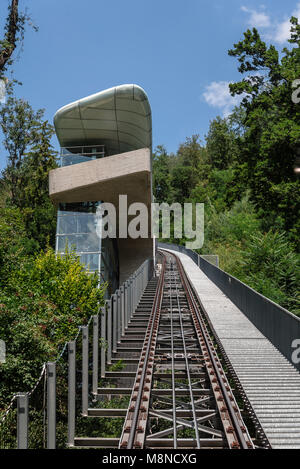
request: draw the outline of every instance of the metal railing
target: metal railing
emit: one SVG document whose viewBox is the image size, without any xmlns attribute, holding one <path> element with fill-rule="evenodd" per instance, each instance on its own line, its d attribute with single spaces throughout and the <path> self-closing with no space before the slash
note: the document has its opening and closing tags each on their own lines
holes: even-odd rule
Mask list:
<svg viewBox="0 0 300 469">
<path fill-rule="evenodd" d="M 200 258 L 206 260 L 210 263 L 218 267 L 219 265 L 219 256 L 217 255 L 199 255 L 194 251 L 190 249 L 185 248 L 184 246 L 168 243 L 159 242 L 158 241 L 157 246 L 164 249 L 171 249 L 175 251 L 180 252 L 187 255 L 199 266 L 200 266 Z"/>
<path fill-rule="evenodd" d="M 182 246 L 165 243 L 158 243 L 158 247 L 166 249 L 171 249 L 188 255 L 216 286 L 218 286 L 222 291 L 245 315 L 262 333 L 287 359 L 294 367 L 300 371 L 300 361 L 296 362 L 293 358 L 293 354 L 295 351 L 295 344 L 299 348 L 300 338 L 300 318 L 290 312 L 272 301 L 231 275 L 222 270 L 204 257 L 195 252 Z"/>
<path fill-rule="evenodd" d="M 67 166 L 83 162 L 87 162 L 93 159 L 97 159 L 105 157 L 105 149 L 104 145 L 95 145 L 93 146 L 82 146 L 62 147 L 60 154 L 60 166 Z"/>
<path fill-rule="evenodd" d="M 84 432 L 84 426 L 82 417 L 87 416 L 90 402 L 94 401 L 97 394 L 98 383 L 100 378 L 104 378 L 108 367 L 112 364 L 112 355 L 126 329 L 134 311 L 153 273 L 153 259 L 148 259 L 141 265 L 105 303 L 99 310 L 98 314 L 91 316 L 87 324 L 80 327 L 74 340 L 67 342 L 63 348 L 56 361 L 45 363 L 42 367 L 41 373 L 34 387 L 28 392 L 15 394 L 6 410 L 0 416 L 0 449 L 34 449 L 45 448 L 49 449 L 73 447 L 77 428 L 79 432 Z"/>
</svg>

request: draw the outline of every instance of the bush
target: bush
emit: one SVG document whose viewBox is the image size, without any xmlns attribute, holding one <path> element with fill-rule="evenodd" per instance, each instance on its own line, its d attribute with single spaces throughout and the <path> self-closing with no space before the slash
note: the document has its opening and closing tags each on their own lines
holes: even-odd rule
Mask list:
<svg viewBox="0 0 300 469">
<path fill-rule="evenodd" d="M 98 288 L 98 274 L 89 274 L 80 263 L 78 258 L 72 252 L 63 257 L 56 256 L 53 250 L 49 249 L 46 253 L 41 253 L 36 257 L 19 258 L 18 268 L 12 271 L 6 283 L 5 287 L 0 293 L 0 338 L 5 341 L 7 350 L 6 363 L 0 366 L 0 400 L 4 404 L 12 393 L 18 391 L 28 391 L 39 375 L 42 363 L 56 358 L 60 347 L 67 341 L 72 339 L 78 330 L 78 326 L 86 323 L 90 316 L 97 313 L 100 305 L 104 304 L 104 293 L 106 285 L 102 285 Z"/>
<path fill-rule="evenodd" d="M 300 315 L 300 308 L 298 287 L 299 283 L 299 255 L 293 251 L 293 247 L 287 240 L 287 235 L 283 232 L 279 232 L 271 230 L 269 232 L 251 237 L 247 243 L 246 249 L 243 254 L 243 274 L 245 282 L 269 298 L 295 313 Z"/>
<path fill-rule="evenodd" d="M 225 211 L 217 212 L 212 204 L 206 211 L 204 248 L 206 248 L 206 243 L 213 241 L 214 243 L 225 242 L 235 244 L 236 242 L 243 243 L 254 233 L 258 232 L 260 223 L 256 215 L 253 204 L 249 200 L 249 196 L 247 193 L 240 201 L 236 201 L 231 209 Z"/>
</svg>

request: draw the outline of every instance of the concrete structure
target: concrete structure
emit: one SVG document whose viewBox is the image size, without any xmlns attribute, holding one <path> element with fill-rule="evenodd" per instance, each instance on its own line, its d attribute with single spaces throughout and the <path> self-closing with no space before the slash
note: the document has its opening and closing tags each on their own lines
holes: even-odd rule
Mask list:
<svg viewBox="0 0 300 469">
<path fill-rule="evenodd" d="M 57 252 L 65 252 L 65 241 L 70 245 L 74 245 L 83 262 L 89 266 L 90 270 L 102 270 L 105 263 L 104 249 L 110 253 L 106 265 L 106 270 L 102 275 L 103 280 L 115 279 L 114 287 L 124 282 L 139 266 L 143 261 L 153 255 L 153 241 L 150 233 L 152 192 L 151 171 L 152 167 L 151 158 L 152 141 L 151 118 L 151 109 L 145 92 L 138 85 L 122 85 L 90 96 L 63 107 L 55 113 L 54 122 L 57 136 L 61 146 L 60 168 L 51 171 L 49 177 L 49 188 L 51 200 L 58 206 Z M 147 239 L 118 238 L 105 247 L 97 235 L 94 227 L 97 208 L 102 202 L 111 202 L 116 208 L 118 221 L 119 195 L 126 195 L 128 207 L 132 202 L 142 202 L 147 206 L 149 215 L 149 235 Z M 114 272 L 107 272 L 114 264 Z"/>
</svg>

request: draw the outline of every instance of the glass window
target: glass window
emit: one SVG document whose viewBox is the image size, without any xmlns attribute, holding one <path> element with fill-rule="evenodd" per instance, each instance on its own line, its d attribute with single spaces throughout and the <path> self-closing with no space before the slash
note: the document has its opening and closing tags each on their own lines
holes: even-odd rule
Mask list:
<svg viewBox="0 0 300 469">
<path fill-rule="evenodd" d="M 90 160 L 105 157 L 105 149 L 104 145 L 96 145 L 92 146 L 87 146 L 65 147 L 61 148 L 61 152 L 60 161 L 61 166 L 73 165 L 78 163 L 90 161 Z"/>
<path fill-rule="evenodd" d="M 73 249 L 77 250 L 77 247 L 76 236 L 68 235 L 61 235 L 59 236 L 58 237 L 58 248 L 57 248 L 59 252 L 66 252 L 67 248 L 69 251 Z"/>
<path fill-rule="evenodd" d="M 100 254 L 82 254 L 80 257 L 81 262 L 86 265 L 89 269 L 91 271 L 97 271 L 99 268 L 99 262 Z"/>
<path fill-rule="evenodd" d="M 118 287 L 119 279 L 118 253 L 116 240 L 107 238 L 101 240 L 97 233 L 97 224 L 98 216 L 96 216 L 96 212 L 101 202 L 97 201 L 92 202 L 70 203 L 61 203 L 59 207 L 57 221 L 57 252 L 65 253 L 68 245 L 68 250 L 75 249 L 79 256 L 81 261 L 89 271 L 94 272 L 98 271 L 99 275 L 100 281 L 107 281 L 109 286 L 107 292 L 108 296 L 114 292 Z"/>
<path fill-rule="evenodd" d="M 95 230 L 95 216 L 92 214 L 85 214 L 87 215 L 81 214 L 83 215 L 77 216 L 78 226 L 78 233 L 93 233 Z"/>
<path fill-rule="evenodd" d="M 77 231 L 77 219 L 75 215 L 66 215 L 64 216 L 59 216 L 58 219 L 58 228 L 57 232 L 60 234 L 69 233 L 76 233 Z"/>
</svg>

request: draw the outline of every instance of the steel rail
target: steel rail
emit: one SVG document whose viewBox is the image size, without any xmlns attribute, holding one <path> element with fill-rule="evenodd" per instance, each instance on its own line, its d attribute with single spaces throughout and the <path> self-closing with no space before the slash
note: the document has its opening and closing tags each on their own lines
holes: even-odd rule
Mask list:
<svg viewBox="0 0 300 469">
<path fill-rule="evenodd" d="M 242 431 L 240 423 L 237 418 L 236 412 L 232 405 L 232 401 L 227 390 L 222 377 L 216 360 L 208 337 L 208 333 L 201 317 L 199 309 L 195 300 L 193 292 L 189 281 L 178 257 L 174 255 L 176 259 L 177 264 L 184 287 L 186 290 L 188 299 L 190 300 L 190 305 L 194 312 L 198 320 L 201 330 L 202 334 L 209 356 L 214 368 L 215 374 L 217 375 L 218 385 L 220 387 L 233 427 L 240 445 L 244 449 L 254 448 L 253 444 L 249 445 L 249 440 L 247 441 L 245 437 L 245 433 Z"/>
<path fill-rule="evenodd" d="M 153 337 L 154 331 L 158 326 L 160 308 L 162 299 L 165 270 L 165 257 L 163 263 L 163 264 L 157 287 L 149 322 L 144 341 L 143 348 L 145 355 L 141 354 L 135 381 L 128 409 L 119 444 L 119 448 L 133 449 L 132 448 L 135 442 L 136 434 L 139 429 L 139 422 L 138 417 L 141 410 L 141 406 L 142 398 L 145 387 L 145 383 L 146 373 L 149 368 L 150 351 L 153 346 L 153 339 L 157 339 Z M 153 371 L 153 367 L 151 365 L 151 378 L 148 378 L 149 382 L 149 388 L 151 388 L 151 384 Z M 129 428 L 129 434 L 127 442 L 125 436 L 127 432 Z M 132 419 L 130 419 L 130 413 L 132 412 L 132 408 L 134 408 Z M 147 421 L 147 417 L 145 415 L 143 420 Z M 138 391 L 136 396 L 135 394 L 137 387 Z M 143 429 L 145 433 L 145 428 L 143 428 Z"/>
<path fill-rule="evenodd" d="M 182 318 L 182 313 L 180 304 L 179 300 L 178 289 L 176 281 L 174 281 L 176 291 L 177 303 L 180 325 L 184 353 L 185 365 L 187 374 L 189 391 L 194 423 L 194 427 L 196 438 L 197 443 L 197 447 L 199 450 L 201 446 L 197 418 L 195 408 L 194 398 L 193 393 L 191 382 L 190 372 L 185 340 L 184 333 Z M 173 263 L 171 263 L 173 274 L 174 276 L 174 267 Z"/>
<path fill-rule="evenodd" d="M 171 293 L 172 291 L 170 277 L 169 278 L 169 297 L 170 311 L 171 333 L 171 343 L 172 365 L 172 392 L 173 418 L 173 431 L 174 449 L 177 449 L 177 429 L 176 408 L 176 394 L 175 375 L 174 352 L 173 326 L 173 313 L 172 298 Z"/>
</svg>

